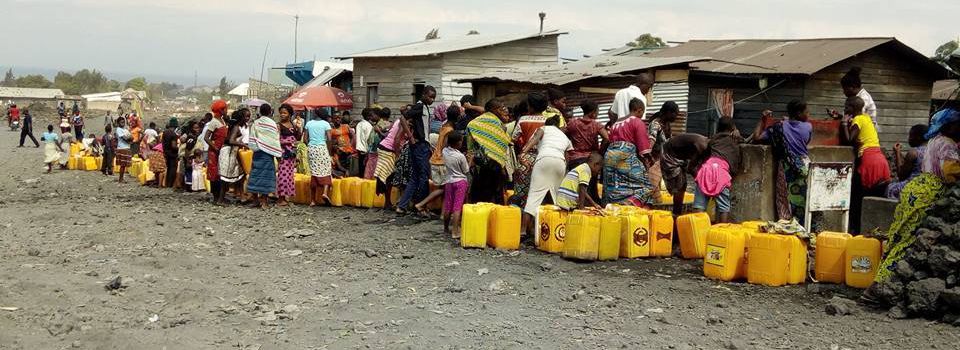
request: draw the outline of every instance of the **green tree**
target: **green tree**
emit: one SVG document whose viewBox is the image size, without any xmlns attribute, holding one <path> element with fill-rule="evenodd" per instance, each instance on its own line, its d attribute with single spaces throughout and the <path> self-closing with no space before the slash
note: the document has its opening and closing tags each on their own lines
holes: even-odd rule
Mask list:
<svg viewBox="0 0 960 350">
<path fill-rule="evenodd" d="M 26 75 L 15 79 L 13 86 L 27 88 L 51 88 L 54 84 L 42 75 Z"/>
<path fill-rule="evenodd" d="M 136 77 L 126 82 L 124 89 L 133 89 L 139 91 L 143 91 L 147 90 L 148 85 L 144 77 Z"/>
<path fill-rule="evenodd" d="M 110 79 L 107 83 L 107 91 L 113 92 L 121 90 L 123 86 L 120 82 L 116 80 Z"/>
<path fill-rule="evenodd" d="M 64 91 L 67 95 L 79 95 L 102 92 L 105 92 L 109 90 L 108 80 L 100 71 L 94 70 L 83 69 L 72 75 L 62 71 L 57 74 L 54 79 L 53 86 Z"/>
<path fill-rule="evenodd" d="M 12 87 L 15 86 L 15 77 L 12 71 L 11 67 L 6 73 L 4 78 L 2 82 L 0 82 L 0 86 Z"/>
<path fill-rule="evenodd" d="M 960 41 L 956 40 L 952 40 L 943 44 L 936 49 L 933 59 L 938 62 L 942 63 L 946 62 L 952 54 L 960 48 Z"/>
<path fill-rule="evenodd" d="M 221 98 L 225 98 L 230 89 L 225 76 L 220 79 L 220 80 L 218 88 L 218 92 Z"/>
<path fill-rule="evenodd" d="M 666 47 L 667 45 L 660 37 L 656 37 L 649 33 L 645 33 L 634 39 L 633 41 L 626 43 L 627 46 L 639 48 L 643 49 L 658 48 Z"/>
</svg>

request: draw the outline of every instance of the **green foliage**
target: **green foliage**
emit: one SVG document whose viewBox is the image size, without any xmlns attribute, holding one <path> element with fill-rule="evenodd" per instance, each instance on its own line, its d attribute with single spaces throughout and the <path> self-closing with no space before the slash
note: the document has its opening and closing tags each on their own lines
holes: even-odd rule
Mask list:
<svg viewBox="0 0 960 350">
<path fill-rule="evenodd" d="M 47 78 L 42 75 L 26 75 L 15 79 L 13 85 L 9 86 L 13 86 L 25 88 L 50 88 L 54 85 Z"/>
<path fill-rule="evenodd" d="M 221 98 L 226 98 L 226 96 L 230 89 L 227 81 L 225 76 L 223 77 L 222 77 L 219 83 L 218 89 L 217 91 Z"/>
<path fill-rule="evenodd" d="M 72 95 L 79 95 L 109 91 L 108 79 L 100 72 L 96 70 L 83 69 L 72 75 L 65 72 L 58 72 L 54 79 L 53 86 L 64 91 L 65 94 Z"/>
<path fill-rule="evenodd" d="M 649 33 L 645 33 L 636 38 L 632 41 L 625 44 L 628 46 L 645 49 L 650 48 L 657 48 L 666 47 L 667 45 L 660 37 L 656 37 Z"/>
<path fill-rule="evenodd" d="M 147 87 L 147 83 L 145 77 L 136 77 L 126 82 L 124 89 L 131 89 L 139 91 L 146 91 Z"/>
<path fill-rule="evenodd" d="M 12 67 L 11 69 L 8 69 L 2 82 L 0 82 L 0 86 L 11 87 L 16 86 L 15 77 L 12 71 Z"/>
</svg>

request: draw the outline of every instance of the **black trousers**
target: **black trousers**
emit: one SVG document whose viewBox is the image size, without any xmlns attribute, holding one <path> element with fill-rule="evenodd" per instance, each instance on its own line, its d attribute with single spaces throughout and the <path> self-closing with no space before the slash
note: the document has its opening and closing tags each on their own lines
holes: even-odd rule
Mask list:
<svg viewBox="0 0 960 350">
<path fill-rule="evenodd" d="M 113 152 L 104 152 L 103 155 L 102 165 L 100 170 L 104 174 L 109 175 L 113 175 L 113 165 L 115 156 Z"/>
<path fill-rule="evenodd" d="M 167 170 L 165 174 L 165 183 L 167 187 L 171 187 L 174 185 L 176 178 L 178 166 L 178 160 L 176 155 L 172 156 L 165 156 L 165 162 Z"/>
<path fill-rule="evenodd" d="M 32 130 L 28 130 L 27 128 L 22 128 L 21 131 L 19 146 L 23 146 L 26 139 L 28 137 L 32 140 L 35 145 L 35 147 L 39 147 L 39 144 L 32 133 Z"/>
</svg>

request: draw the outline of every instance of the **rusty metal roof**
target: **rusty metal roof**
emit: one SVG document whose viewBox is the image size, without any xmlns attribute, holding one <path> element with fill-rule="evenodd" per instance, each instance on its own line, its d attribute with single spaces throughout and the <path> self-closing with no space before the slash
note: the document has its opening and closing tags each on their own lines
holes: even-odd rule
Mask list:
<svg viewBox="0 0 960 350">
<path fill-rule="evenodd" d="M 705 56 L 713 58 L 717 61 L 696 63 L 695 69 L 702 71 L 731 74 L 812 74 L 834 64 L 875 47 L 889 43 L 895 43 L 901 51 L 910 51 L 918 57 L 926 57 L 891 37 L 877 37 L 875 38 L 843 38 L 770 40 L 764 39 L 736 40 L 692 40 L 677 46 L 646 53 L 628 52 L 627 55 L 640 55 L 648 57 Z"/>
<path fill-rule="evenodd" d="M 676 65 L 685 65 L 692 62 L 701 62 L 711 59 L 707 57 L 696 57 L 688 56 L 659 58 L 647 57 L 619 56 L 596 56 L 578 61 L 567 63 L 528 68 L 490 72 L 473 77 L 456 80 L 460 82 L 487 81 L 508 81 L 555 85 L 563 85 L 582 80 L 599 77 L 613 77 L 628 72 L 660 67 Z"/>
<path fill-rule="evenodd" d="M 554 30 L 529 34 L 509 34 L 505 35 L 473 34 L 443 37 L 410 43 L 337 57 L 338 59 L 380 57 L 402 57 L 425 56 L 471 49 L 495 45 L 532 38 L 556 36 L 568 33 Z"/>
<path fill-rule="evenodd" d="M 938 100 L 943 100 L 960 99 L 960 96 L 958 96 L 958 92 L 960 92 L 960 81 L 953 79 L 955 80 L 941 80 L 934 82 L 932 92 L 931 99 Z"/>
</svg>

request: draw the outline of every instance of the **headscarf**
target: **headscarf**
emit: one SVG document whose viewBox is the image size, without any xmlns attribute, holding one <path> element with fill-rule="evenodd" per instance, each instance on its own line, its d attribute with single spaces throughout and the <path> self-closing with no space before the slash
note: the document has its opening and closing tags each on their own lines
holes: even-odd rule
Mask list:
<svg viewBox="0 0 960 350">
<path fill-rule="evenodd" d="M 939 134 L 942 127 L 953 122 L 960 121 L 960 111 L 952 108 L 946 108 L 935 113 L 931 119 L 931 122 L 925 137 L 928 141 L 929 140 L 935 137 Z"/>
<path fill-rule="evenodd" d="M 227 103 L 225 100 L 219 99 L 215 101 L 214 101 L 211 106 L 211 111 L 216 115 L 223 116 L 226 114 L 227 108 Z"/>
<path fill-rule="evenodd" d="M 168 122 L 167 124 L 167 128 L 175 128 L 175 129 L 179 127 L 179 122 L 177 118 L 173 117 L 171 117 Z"/>
</svg>

